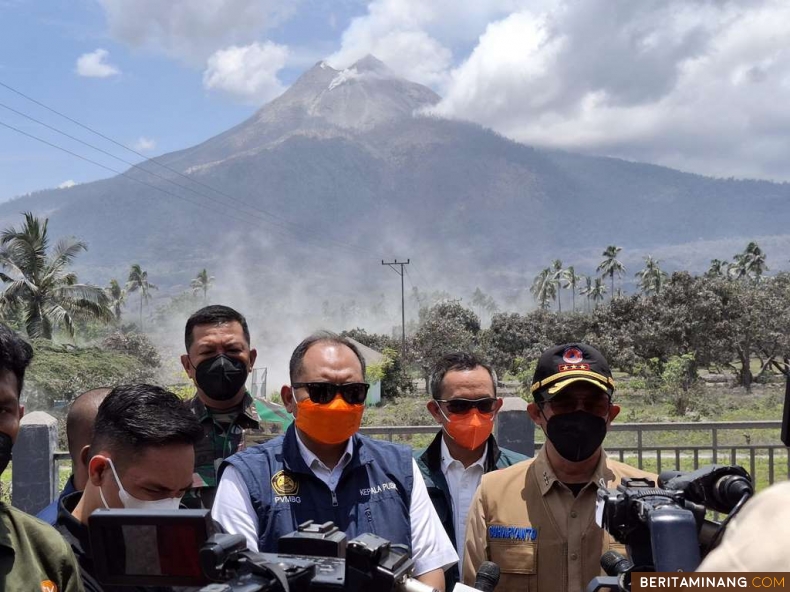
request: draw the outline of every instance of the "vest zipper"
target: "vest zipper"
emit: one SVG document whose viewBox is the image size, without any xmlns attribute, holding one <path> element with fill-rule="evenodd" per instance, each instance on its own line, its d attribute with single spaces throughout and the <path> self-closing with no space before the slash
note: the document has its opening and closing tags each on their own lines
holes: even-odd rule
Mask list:
<svg viewBox="0 0 790 592">
<path fill-rule="evenodd" d="M 339 505 L 338 502 L 335 490 L 331 490 L 332 505 L 333 507 L 337 507 Z"/>
</svg>

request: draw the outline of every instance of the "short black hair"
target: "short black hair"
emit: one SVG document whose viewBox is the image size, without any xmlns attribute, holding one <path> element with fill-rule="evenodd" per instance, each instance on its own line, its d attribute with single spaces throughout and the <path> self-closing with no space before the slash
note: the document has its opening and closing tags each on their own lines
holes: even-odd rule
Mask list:
<svg viewBox="0 0 790 592">
<path fill-rule="evenodd" d="M 446 374 L 451 371 L 469 371 L 479 367 L 485 368 L 491 377 L 495 397 L 497 389 L 497 377 L 492 367 L 474 354 L 467 352 L 451 352 L 442 356 L 434 365 L 430 378 L 430 392 L 434 399 L 440 399 L 442 383 Z"/>
<path fill-rule="evenodd" d="M 118 385 L 108 394 L 99 407 L 95 422 L 90 452 L 92 456 L 103 450 L 108 450 L 116 454 L 117 459 L 133 458 L 144 448 L 180 444 L 196 445 L 203 437 L 203 430 L 197 418 L 184 401 L 174 394 L 158 386 L 146 384 Z"/>
<path fill-rule="evenodd" d="M 227 306 L 221 305 L 210 305 L 200 309 L 191 315 L 187 321 L 185 329 L 185 344 L 187 353 L 194 341 L 193 331 L 195 326 L 202 325 L 215 325 L 233 322 L 239 322 L 242 328 L 245 340 L 249 346 L 250 342 L 250 335 L 246 319 L 241 313 Z"/>
<path fill-rule="evenodd" d="M 331 343 L 345 346 L 353 351 L 360 363 L 364 380 L 366 369 L 366 364 L 364 358 L 355 344 L 348 339 L 332 332 L 326 331 L 321 331 L 312 334 L 301 342 L 292 353 L 289 365 L 289 374 L 291 383 L 295 382 L 302 370 L 303 360 L 309 348 L 318 343 Z"/>
<path fill-rule="evenodd" d="M 32 346 L 23 339 L 14 331 L 4 324 L 0 323 L 0 372 L 5 371 L 11 372 L 15 375 L 17 382 L 17 395 L 20 395 L 23 387 L 25 371 L 33 357 L 33 351 Z"/>
</svg>

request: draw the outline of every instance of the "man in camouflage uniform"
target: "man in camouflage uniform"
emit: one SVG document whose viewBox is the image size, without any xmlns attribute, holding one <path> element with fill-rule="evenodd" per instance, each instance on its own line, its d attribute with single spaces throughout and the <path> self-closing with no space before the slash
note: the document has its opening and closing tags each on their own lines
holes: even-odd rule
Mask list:
<svg viewBox="0 0 790 592">
<path fill-rule="evenodd" d="M 187 321 L 185 332 L 186 353 L 180 357 L 184 369 L 195 384 L 197 393 L 189 403 L 204 429 L 204 438 L 195 447 L 195 464 L 192 488 L 182 500 L 190 508 L 210 508 L 213 502 L 217 484 L 216 471 L 224 459 L 247 446 L 263 441 L 282 433 L 290 418 L 283 408 L 279 414 L 276 406 L 254 400 L 246 388 L 246 379 L 254 364 L 257 354 L 256 350 L 250 348 L 250 335 L 246 320 L 240 313 L 226 306 L 212 305 L 198 310 Z"/>
</svg>

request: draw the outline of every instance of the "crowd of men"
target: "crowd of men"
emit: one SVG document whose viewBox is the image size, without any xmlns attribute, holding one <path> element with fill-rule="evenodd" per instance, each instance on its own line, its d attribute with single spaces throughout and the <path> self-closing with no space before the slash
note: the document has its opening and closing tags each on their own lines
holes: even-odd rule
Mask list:
<svg viewBox="0 0 790 592">
<path fill-rule="evenodd" d="M 298 345 L 290 358 L 289 383 L 281 388 L 282 399 L 294 422 L 285 429 L 261 420 L 245 384 L 256 358 L 245 317 L 227 306 L 207 306 L 187 320 L 182 366 L 195 385 L 196 395 L 186 403 L 163 388 L 145 384 L 97 388 L 75 398 L 67 415 L 67 437 L 73 473 L 60 497 L 36 519 L 0 503 L 0 582 L 9 590 L 79 591 L 112 591 L 97 580 L 87 527 L 88 517 L 98 508 L 156 509 L 207 508 L 225 532 L 243 535 L 251 551 L 276 552 L 278 540 L 306 521 L 333 522 L 350 538 L 370 532 L 408 548 L 414 563 L 414 577 L 438 590 L 451 590 L 460 581 L 471 586 L 483 561 L 494 561 L 502 571 L 497 591 L 577 592 L 600 573 L 600 557 L 607 549 L 626 550 L 595 524 L 596 488 L 616 486 L 622 477 L 656 477 L 606 457 L 601 444 L 620 409 L 612 400 L 615 384 L 607 362 L 598 350 L 584 343 L 561 344 L 544 352 L 537 364 L 527 413 L 547 438 L 534 460 L 499 446 L 493 434 L 494 420 L 502 405 L 493 368 L 468 352 L 443 355 L 432 372 L 427 409 L 441 428 L 427 448 L 419 451 L 359 434 L 368 389 L 365 360 L 353 342 L 332 333 L 312 334 Z M 0 470 L 7 466 L 24 410 L 19 401 L 26 369 L 33 349 L 9 328 L 0 324 Z"/>
</svg>

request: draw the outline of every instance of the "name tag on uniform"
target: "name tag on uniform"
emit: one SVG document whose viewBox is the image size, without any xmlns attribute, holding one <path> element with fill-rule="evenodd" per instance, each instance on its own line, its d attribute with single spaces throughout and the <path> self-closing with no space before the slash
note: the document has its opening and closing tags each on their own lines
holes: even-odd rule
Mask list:
<svg viewBox="0 0 790 592">
<path fill-rule="evenodd" d="M 529 541 L 536 541 L 538 537 L 538 533 L 537 529 L 530 527 L 502 525 L 488 525 L 488 540 L 506 540 Z"/>
</svg>

